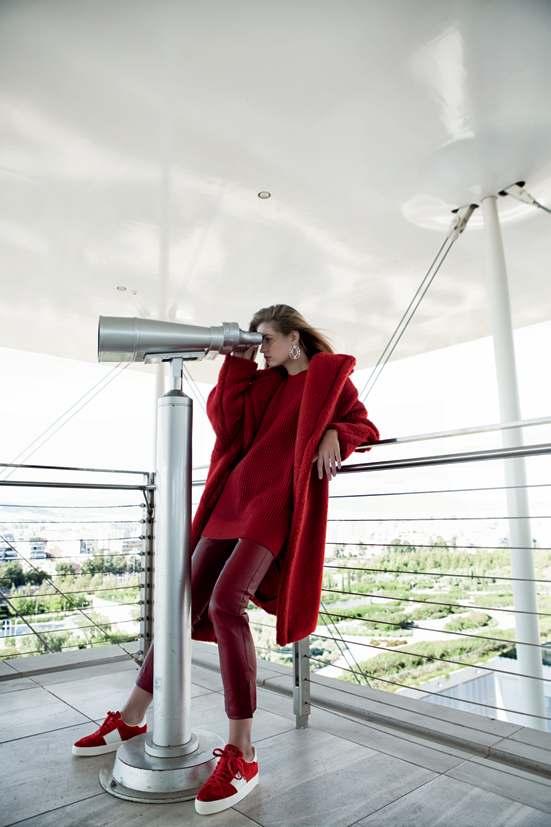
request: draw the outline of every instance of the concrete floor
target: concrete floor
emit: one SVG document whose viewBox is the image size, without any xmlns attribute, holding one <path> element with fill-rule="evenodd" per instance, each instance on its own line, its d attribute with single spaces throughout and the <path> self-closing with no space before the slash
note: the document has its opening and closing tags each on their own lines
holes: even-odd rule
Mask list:
<svg viewBox="0 0 551 827">
<path fill-rule="evenodd" d="M 85 827 L 145 825 L 156 827 L 208 824 L 221 827 L 300 827 L 333 827 L 381 825 L 427 827 L 434 825 L 537 827 L 551 824 L 551 779 L 484 758 L 471 752 L 423 739 L 388 726 L 362 721 L 314 707 L 309 727 L 297 731 L 290 698 L 259 686 L 254 732 L 261 770 L 259 786 L 234 809 L 208 817 L 196 815 L 192 801 L 177 804 L 145 805 L 121 801 L 104 793 L 97 782 L 100 768 L 112 766 L 113 755 L 79 760 L 70 754 L 73 741 L 91 730 L 91 722 L 102 720 L 107 710 L 119 708 L 136 675 L 131 661 L 95 665 L 0 681 L 0 825 L 24 824 L 35 827 Z M 220 674 L 193 663 L 192 722 L 227 735 Z"/>
</svg>

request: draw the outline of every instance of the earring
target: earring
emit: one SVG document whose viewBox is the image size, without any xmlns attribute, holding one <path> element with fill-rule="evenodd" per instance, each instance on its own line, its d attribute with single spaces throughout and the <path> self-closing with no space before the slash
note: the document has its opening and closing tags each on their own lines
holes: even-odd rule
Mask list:
<svg viewBox="0 0 551 827">
<path fill-rule="evenodd" d="M 297 360 L 299 359 L 301 354 L 301 350 L 298 344 L 294 343 L 291 347 L 289 351 L 289 358 L 294 359 L 292 360 Z"/>
</svg>

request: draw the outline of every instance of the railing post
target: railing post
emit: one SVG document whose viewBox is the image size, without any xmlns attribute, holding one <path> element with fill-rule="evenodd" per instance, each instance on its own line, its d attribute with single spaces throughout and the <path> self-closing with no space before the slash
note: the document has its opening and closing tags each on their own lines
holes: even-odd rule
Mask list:
<svg viewBox="0 0 551 827">
<path fill-rule="evenodd" d="M 296 718 L 296 728 L 307 728 L 310 711 L 310 693 L 309 670 L 310 638 L 308 636 L 298 641 L 293 643 L 293 659 L 294 675 L 293 698 L 293 708 Z"/>
<path fill-rule="evenodd" d="M 153 605 L 154 553 L 154 511 L 155 505 L 154 490 L 151 486 L 155 485 L 155 473 L 148 473 L 146 483 L 148 487 L 146 494 L 146 512 L 143 569 L 140 587 L 142 606 L 140 633 L 141 648 L 142 652 L 141 658 L 143 662 L 153 639 Z"/>
</svg>

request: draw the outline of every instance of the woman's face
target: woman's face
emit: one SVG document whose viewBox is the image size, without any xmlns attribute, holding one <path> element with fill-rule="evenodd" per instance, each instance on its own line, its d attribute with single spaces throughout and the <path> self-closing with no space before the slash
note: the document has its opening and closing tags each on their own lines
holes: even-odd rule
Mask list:
<svg viewBox="0 0 551 827">
<path fill-rule="evenodd" d="M 263 341 L 259 351 L 265 356 L 266 367 L 273 367 L 277 365 L 282 365 L 289 361 L 289 351 L 294 342 L 298 344 L 300 338 L 298 331 L 293 331 L 289 334 L 285 335 L 275 329 L 273 325 L 268 322 L 263 322 L 258 325 L 257 331 L 263 335 Z"/>
</svg>

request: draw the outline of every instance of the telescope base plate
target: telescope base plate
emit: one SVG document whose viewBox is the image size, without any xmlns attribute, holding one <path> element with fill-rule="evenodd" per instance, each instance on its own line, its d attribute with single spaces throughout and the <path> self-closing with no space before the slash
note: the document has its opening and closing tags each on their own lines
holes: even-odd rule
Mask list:
<svg viewBox="0 0 551 827">
<path fill-rule="evenodd" d="M 216 760 L 211 753 L 215 747 L 224 748 L 225 742 L 218 734 L 205 730 L 197 729 L 192 735 L 198 739 L 198 747 L 194 752 L 182 757 L 174 758 L 162 758 L 154 757 L 145 752 L 145 734 L 121 745 L 117 751 L 112 772 L 102 769 L 99 774 L 100 785 L 108 793 L 119 798 L 136 802 L 165 803 L 189 800 L 194 798 L 199 788 L 209 776 L 216 765 Z"/>
</svg>

